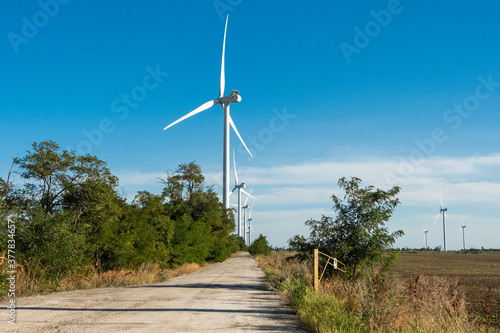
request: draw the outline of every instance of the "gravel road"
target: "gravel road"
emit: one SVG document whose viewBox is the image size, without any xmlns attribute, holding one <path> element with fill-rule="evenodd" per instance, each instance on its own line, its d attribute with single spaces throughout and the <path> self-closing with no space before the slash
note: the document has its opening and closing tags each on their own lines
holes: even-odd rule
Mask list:
<svg viewBox="0 0 500 333">
<path fill-rule="evenodd" d="M 96 289 L 57 293 L 51 295 L 20 298 L 16 298 L 16 326 L 8 324 L 8 301 L 1 301 L 0 332 L 263 332 L 303 332 L 292 309 L 284 304 L 278 295 L 264 289 L 263 274 L 248 253 L 242 253 L 234 256 L 222 263 L 214 264 L 198 272 L 173 278 L 165 282 L 151 285 Z"/>
</svg>

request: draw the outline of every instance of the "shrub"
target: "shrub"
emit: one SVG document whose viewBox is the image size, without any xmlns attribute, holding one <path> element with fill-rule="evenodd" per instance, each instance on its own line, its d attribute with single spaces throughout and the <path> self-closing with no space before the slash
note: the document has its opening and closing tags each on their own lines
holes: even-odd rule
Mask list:
<svg viewBox="0 0 500 333">
<path fill-rule="evenodd" d="M 268 242 L 266 237 L 261 234 L 260 234 L 258 238 L 254 240 L 254 241 L 251 246 L 250 245 L 249 251 L 251 255 L 255 255 L 259 254 L 262 255 L 267 256 L 271 253 L 271 249 Z"/>
</svg>

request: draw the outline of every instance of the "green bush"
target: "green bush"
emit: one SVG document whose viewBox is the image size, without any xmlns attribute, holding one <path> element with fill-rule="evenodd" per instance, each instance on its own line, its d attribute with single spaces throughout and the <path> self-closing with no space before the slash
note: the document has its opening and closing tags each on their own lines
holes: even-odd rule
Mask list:
<svg viewBox="0 0 500 333">
<path fill-rule="evenodd" d="M 249 251 L 251 255 L 258 255 L 256 254 L 267 256 L 271 253 L 271 249 L 268 242 L 266 237 L 261 234 L 260 234 L 258 238 L 254 240 L 254 241 L 251 246 L 250 245 Z"/>
</svg>

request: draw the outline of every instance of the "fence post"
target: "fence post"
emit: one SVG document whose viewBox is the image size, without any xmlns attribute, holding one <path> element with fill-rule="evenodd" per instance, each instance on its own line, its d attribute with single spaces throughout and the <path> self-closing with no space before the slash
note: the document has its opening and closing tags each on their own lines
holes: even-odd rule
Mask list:
<svg viewBox="0 0 500 333">
<path fill-rule="evenodd" d="M 314 286 L 314 290 L 317 291 L 318 291 L 318 273 L 319 275 L 318 268 L 318 249 L 314 249 Z"/>
</svg>

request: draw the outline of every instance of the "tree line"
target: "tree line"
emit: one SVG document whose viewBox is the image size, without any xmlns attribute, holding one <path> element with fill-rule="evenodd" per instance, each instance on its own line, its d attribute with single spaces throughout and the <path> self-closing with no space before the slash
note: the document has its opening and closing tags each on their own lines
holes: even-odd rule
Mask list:
<svg viewBox="0 0 500 333">
<path fill-rule="evenodd" d="M 35 142 L 25 156 L 13 159 L 13 168 L 5 178 L 0 177 L 0 244 L 8 244 L 7 219 L 16 223 L 16 258 L 18 263 L 29 265 L 41 265 L 49 277 L 58 279 L 90 264 L 104 270 L 119 268 L 133 268 L 149 262 L 155 262 L 166 268 L 190 262 L 223 261 L 235 252 L 245 248 L 244 239 L 233 234 L 235 225 L 232 211 L 224 208 L 212 187 L 206 186 L 200 166 L 193 162 L 179 165 L 179 169 L 160 180 L 164 186 L 162 194 L 155 194 L 144 191 L 138 192 L 132 202 L 127 202 L 124 195 L 120 194 L 118 177 L 112 175 L 105 162 L 94 156 L 80 155 L 73 151 L 62 150 L 54 141 Z M 17 175 L 13 182 L 13 174 Z"/>
</svg>

